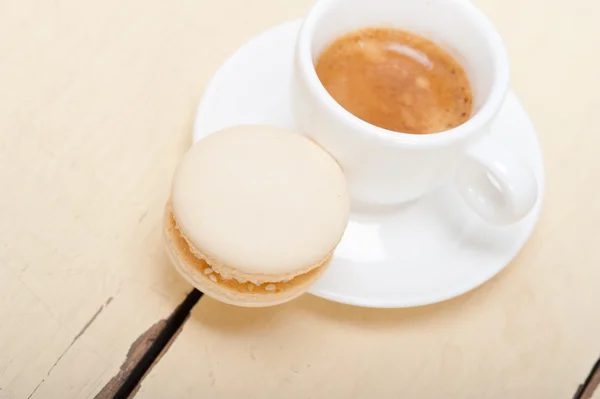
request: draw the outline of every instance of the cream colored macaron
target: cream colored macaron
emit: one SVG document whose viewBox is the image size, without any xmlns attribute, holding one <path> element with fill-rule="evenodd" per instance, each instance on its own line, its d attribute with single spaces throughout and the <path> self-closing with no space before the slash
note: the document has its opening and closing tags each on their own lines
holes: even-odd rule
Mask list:
<svg viewBox="0 0 600 399">
<path fill-rule="evenodd" d="M 288 301 L 304 293 L 323 272 L 331 259 L 334 250 L 341 239 L 349 218 L 349 200 L 344 176 L 339 166 L 329 154 L 316 144 L 303 136 L 270 126 L 247 125 L 228 128 L 210 135 L 196 143 L 185 155 L 173 177 L 171 197 L 165 211 L 165 234 L 169 255 L 177 270 L 194 286 L 209 296 L 227 303 L 243 306 L 270 306 Z"/>
</svg>

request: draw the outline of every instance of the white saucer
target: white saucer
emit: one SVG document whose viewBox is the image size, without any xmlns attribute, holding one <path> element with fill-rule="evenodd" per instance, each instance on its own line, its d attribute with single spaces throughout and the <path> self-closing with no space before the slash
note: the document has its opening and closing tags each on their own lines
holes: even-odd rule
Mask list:
<svg viewBox="0 0 600 399">
<path fill-rule="evenodd" d="M 544 185 L 544 173 L 540 148 L 534 130 L 526 113 L 513 93 L 510 93 L 492 131 L 492 135 L 516 151 L 529 162 L 536 174 L 539 184 L 539 200 L 531 214 L 517 225 L 501 228 L 489 226 L 466 208 L 451 187 L 443 188 L 419 200 L 395 209 L 354 212 L 342 241 L 327 272 L 311 289 L 312 294 L 338 302 L 369 307 L 406 307 L 434 303 L 460 295 L 482 284 L 500 271 L 512 260 L 528 239 L 539 216 Z M 300 21 L 291 21 L 260 34 L 237 51 L 218 71 L 208 86 L 198 109 L 194 130 L 194 140 L 228 126 L 253 123 L 268 124 L 295 129 L 291 108 L 290 94 L 294 45 Z"/>
</svg>

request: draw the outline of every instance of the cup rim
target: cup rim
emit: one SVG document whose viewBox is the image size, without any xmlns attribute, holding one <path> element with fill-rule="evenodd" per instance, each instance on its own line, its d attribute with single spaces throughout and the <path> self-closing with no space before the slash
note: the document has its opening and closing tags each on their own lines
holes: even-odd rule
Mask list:
<svg viewBox="0 0 600 399">
<path fill-rule="evenodd" d="M 468 0 L 445 0 L 463 6 L 486 38 L 486 42 L 492 48 L 493 60 L 497 72 L 488 98 L 481 108 L 470 118 L 462 124 L 444 131 L 430 134 L 415 134 L 393 131 L 373 125 L 355 116 L 340 105 L 327 91 L 318 78 L 312 58 L 312 52 L 311 48 L 314 31 L 318 21 L 325 11 L 344 0 L 317 0 L 316 4 L 311 8 L 303 21 L 298 34 L 296 54 L 298 62 L 302 73 L 306 79 L 308 87 L 314 97 L 341 121 L 348 126 L 359 127 L 359 132 L 388 141 L 391 145 L 408 146 L 414 147 L 446 145 L 461 141 L 485 127 L 499 111 L 504 101 L 509 85 L 509 66 L 507 52 L 499 34 L 484 13 Z"/>
</svg>

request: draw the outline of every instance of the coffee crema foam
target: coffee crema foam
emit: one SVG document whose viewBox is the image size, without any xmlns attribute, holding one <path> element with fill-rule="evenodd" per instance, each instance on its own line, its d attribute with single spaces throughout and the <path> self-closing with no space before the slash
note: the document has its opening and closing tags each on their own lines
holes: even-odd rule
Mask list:
<svg viewBox="0 0 600 399">
<path fill-rule="evenodd" d="M 329 94 L 344 108 L 357 117 L 376 126 L 398 132 L 417 134 L 437 133 L 456 127 L 469 119 L 472 111 L 472 91 L 465 71 L 451 55 L 435 43 L 421 36 L 398 29 L 386 28 L 364 28 L 345 35 L 334 41 L 319 57 L 315 66 L 318 77 Z"/>
</svg>

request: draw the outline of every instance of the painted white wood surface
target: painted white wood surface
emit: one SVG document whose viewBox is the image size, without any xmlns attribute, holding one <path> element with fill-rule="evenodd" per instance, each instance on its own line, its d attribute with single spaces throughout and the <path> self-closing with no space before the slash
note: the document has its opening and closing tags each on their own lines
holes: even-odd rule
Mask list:
<svg viewBox="0 0 600 399">
<path fill-rule="evenodd" d="M 216 4 L 210 1 L 165 2 L 161 0 L 89 1 L 69 0 L 35 1 L 0 0 L 0 249 L 0 398 L 84 398 L 93 396 L 118 371 L 132 342 L 156 322 L 170 314 L 191 288 L 169 266 L 161 239 L 162 209 L 167 198 L 172 170 L 188 145 L 193 114 L 204 83 L 225 56 L 250 34 L 287 13 L 272 17 L 272 21 L 250 21 L 241 29 L 228 29 L 228 16 L 241 20 L 249 11 L 235 2 Z"/>
<path fill-rule="evenodd" d="M 571 398 L 600 353 L 600 246 L 600 204 L 595 196 L 600 193 L 599 122 L 594 115 L 600 107 L 600 60 L 596 49 L 600 48 L 599 4 L 590 0 L 558 1 L 477 0 L 497 26 L 506 41 L 512 64 L 512 85 L 532 117 L 542 141 L 547 169 L 547 195 L 541 221 L 530 242 L 513 264 L 492 281 L 473 292 L 443 304 L 408 310 L 371 310 L 338 305 L 308 296 L 280 307 L 259 310 L 237 309 L 203 298 L 172 347 L 144 381 L 137 398 L 353 398 L 514 398 Z M 255 16 L 267 20 L 271 14 L 283 15 L 284 5 L 260 0 Z"/>
<path fill-rule="evenodd" d="M 190 289 L 168 264 L 160 237 L 161 214 L 174 167 L 189 144 L 194 110 L 207 80 L 225 58 L 251 36 L 275 24 L 300 16 L 308 10 L 311 0 L 190 0 L 20 1 L 0 0 L 0 355 L 0 398 L 92 398 L 118 370 L 132 342 L 158 320 L 167 316 Z M 139 398 L 238 397 L 375 397 L 570 398 L 600 352 L 600 245 L 600 204 L 595 197 L 600 176 L 598 121 L 594 114 L 600 109 L 599 4 L 591 0 L 477 0 L 505 37 L 513 68 L 512 85 L 533 118 L 544 149 L 547 169 L 547 199 L 540 224 L 521 256 L 496 279 L 472 293 L 443 304 L 417 309 L 382 311 L 346 307 L 307 296 L 285 306 L 259 310 L 236 309 L 202 298 L 180 336 L 142 384 Z"/>
</svg>

